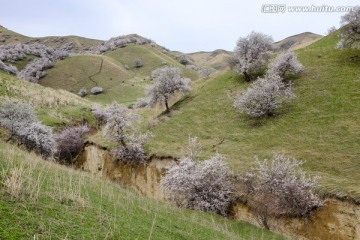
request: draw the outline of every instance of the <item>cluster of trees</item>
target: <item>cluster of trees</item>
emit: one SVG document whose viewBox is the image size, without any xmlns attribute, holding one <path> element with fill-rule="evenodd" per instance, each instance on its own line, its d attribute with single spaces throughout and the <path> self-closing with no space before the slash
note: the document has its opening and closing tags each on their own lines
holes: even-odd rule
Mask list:
<svg viewBox="0 0 360 240">
<path fill-rule="evenodd" d="M 151 134 L 148 132 L 144 134 L 136 131 L 133 125 L 139 118 L 139 116 L 135 114 L 128 108 L 122 106 L 115 102 L 111 104 L 104 109 L 102 109 L 98 106 L 93 106 L 92 111 L 93 114 L 100 124 L 105 124 L 104 130 L 104 134 L 105 138 L 118 143 L 118 146 L 112 149 L 112 153 L 116 158 L 119 161 L 125 162 L 129 164 L 135 164 L 144 163 L 146 159 L 146 152 L 144 148 L 144 145 Z"/>
<path fill-rule="evenodd" d="M 270 116 L 274 114 L 275 110 L 281 107 L 284 102 L 295 97 L 292 88 L 291 82 L 285 81 L 285 75 L 288 73 L 295 75 L 303 72 L 303 65 L 298 61 L 295 53 L 291 52 L 284 52 L 279 54 L 274 58 L 270 59 L 270 53 L 272 42 L 272 37 L 260 33 L 252 32 L 246 37 L 238 40 L 234 55 L 229 61 L 230 66 L 244 76 L 245 81 L 250 81 L 254 75 L 258 75 L 263 71 L 266 66 L 268 67 L 263 77 L 259 78 L 247 89 L 235 99 L 234 105 L 241 113 L 245 113 L 251 117 L 255 117 Z"/>
<path fill-rule="evenodd" d="M 57 49 L 40 44 L 14 44 L 4 45 L 0 46 L 0 69 L 5 71 L 18 77 L 22 79 L 30 82 L 37 83 L 39 79 L 46 75 L 45 70 L 53 67 L 53 63 L 54 61 L 63 59 L 68 56 L 69 56 L 70 52 L 68 51 L 73 47 L 68 43 L 63 46 Z M 19 61 L 30 55 L 38 57 L 30 62 L 22 71 L 18 71 L 15 66 L 11 65 L 11 62 Z M 3 63 L 7 61 L 7 64 Z"/>
<path fill-rule="evenodd" d="M 30 105 L 22 103 L 14 103 L 8 100 L 6 100 L 0 107 L 0 125 L 9 130 L 9 137 L 7 141 L 14 140 L 18 141 L 20 144 L 25 146 L 27 150 L 35 152 L 45 158 L 53 158 L 61 162 L 71 164 L 73 159 L 77 156 L 82 149 L 84 144 L 83 139 L 84 135 L 90 130 L 86 125 L 82 125 L 73 127 L 68 127 L 58 134 L 54 134 L 52 128 L 43 124 L 37 119 L 34 108 Z"/>
<path fill-rule="evenodd" d="M 317 182 L 318 177 L 308 177 L 306 173 L 301 168 L 302 162 L 290 157 L 274 153 L 273 157 L 270 161 L 266 160 L 260 161 L 256 159 L 257 166 L 247 173 L 239 176 L 232 174 L 229 170 L 224 161 L 224 157 L 218 153 L 208 160 L 198 161 L 197 157 L 199 153 L 200 147 L 196 138 L 190 138 L 186 155 L 179 160 L 179 162 L 170 166 L 161 182 L 164 191 L 170 200 L 179 206 L 199 210 L 213 212 L 224 215 L 229 213 L 231 205 L 238 197 L 249 205 L 257 217 L 260 224 L 269 229 L 268 218 L 273 217 L 285 216 L 292 217 L 300 217 L 305 216 L 313 210 L 322 206 L 323 202 L 315 192 L 319 186 Z"/>
<path fill-rule="evenodd" d="M 143 37 L 135 36 L 129 37 L 124 36 L 120 36 L 109 39 L 109 40 L 104 42 L 100 45 L 98 47 L 97 53 L 104 53 L 106 52 L 116 50 L 114 49 L 125 47 L 126 45 L 131 43 L 140 45 L 149 44 L 155 44 L 155 42 L 149 39 Z"/>
</svg>

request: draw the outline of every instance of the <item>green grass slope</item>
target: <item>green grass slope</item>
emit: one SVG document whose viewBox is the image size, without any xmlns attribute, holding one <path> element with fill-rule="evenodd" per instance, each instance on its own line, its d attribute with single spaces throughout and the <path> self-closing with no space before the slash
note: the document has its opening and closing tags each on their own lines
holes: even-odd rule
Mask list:
<svg viewBox="0 0 360 240">
<path fill-rule="evenodd" d="M 138 98 L 144 96 L 144 87 L 150 81 L 146 81 L 142 78 L 136 78 L 134 73 L 125 69 L 121 64 L 119 64 L 113 59 L 106 56 L 98 55 L 82 55 L 78 56 L 70 57 L 64 60 L 56 62 L 55 66 L 47 71 L 47 75 L 41 79 L 40 84 L 44 86 L 51 87 L 57 89 L 63 89 L 77 94 L 82 87 L 86 87 L 89 93 L 92 87 L 99 86 L 104 89 L 104 93 L 95 96 L 90 94 L 86 97 L 93 101 L 103 103 L 110 103 L 115 100 L 125 104 L 133 102 Z"/>
<path fill-rule="evenodd" d="M 86 97 L 90 100 L 104 104 L 110 103 L 115 100 L 123 104 L 130 105 L 135 102 L 139 98 L 145 96 L 145 89 L 150 83 L 150 77 L 151 71 L 162 66 L 175 66 L 180 68 L 183 76 L 196 80 L 199 76 L 195 71 L 188 69 L 176 61 L 172 55 L 165 53 L 157 46 L 129 44 L 125 47 L 108 52 L 104 55 L 80 55 L 67 58 L 64 60 L 56 62 L 52 69 L 47 70 L 47 75 L 39 81 L 41 85 L 58 89 L 64 89 L 77 94 L 82 87 L 86 87 L 88 91 L 95 86 L 99 86 L 104 89 L 104 93 L 95 96 L 90 94 Z M 138 58 L 142 60 L 143 67 L 139 68 L 135 68 L 134 61 Z"/>
<path fill-rule="evenodd" d="M 29 41 L 31 40 L 31 38 L 17 33 L 10 30 L 0 25 L 0 45 L 5 44 L 15 43 L 19 43 Z"/>
<path fill-rule="evenodd" d="M 164 116 L 160 117 L 157 124 L 150 125 L 155 138 L 149 144 L 150 150 L 158 154 L 180 156 L 189 135 L 198 136 L 203 147 L 202 156 L 207 157 L 217 151 L 223 153 L 232 168 L 237 171 L 246 171 L 254 162 L 254 156 L 265 157 L 271 157 L 273 151 L 284 153 L 306 161 L 304 168 L 313 173 L 317 173 L 322 177 L 321 181 L 327 191 L 342 196 L 351 196 L 360 201 L 360 160 L 360 87 L 360 50 L 336 50 L 335 46 L 338 40 L 335 33 L 322 39 L 308 47 L 297 51 L 299 60 L 304 64 L 306 71 L 301 77 L 293 80 L 295 91 L 297 98 L 290 104 L 283 107 L 276 116 L 267 119 L 253 120 L 238 113 L 233 106 L 234 98 L 248 86 L 242 79 L 233 72 L 229 72 L 200 83 L 188 97 L 174 106 L 171 116 Z"/>
<path fill-rule="evenodd" d="M 95 120 L 91 113 L 90 107 L 91 109 L 92 102 L 77 96 L 64 90 L 57 90 L 50 88 L 44 87 L 40 85 L 27 82 L 16 78 L 0 71 L 0 104 L 7 99 L 16 102 L 22 102 L 30 104 L 36 109 L 39 119 L 45 124 L 51 126 L 58 126 L 60 127 L 66 124 L 70 124 L 86 122 L 91 124 L 95 124 Z"/>
<path fill-rule="evenodd" d="M 76 171 L 39 158 L 33 154 L 29 154 L 13 146 L 0 141 L 0 239 L 282 239 L 282 237 L 244 222 L 235 222 L 216 215 L 176 208 L 167 204 L 148 199 L 123 189 L 119 185 L 99 179 L 90 174 Z"/>
</svg>

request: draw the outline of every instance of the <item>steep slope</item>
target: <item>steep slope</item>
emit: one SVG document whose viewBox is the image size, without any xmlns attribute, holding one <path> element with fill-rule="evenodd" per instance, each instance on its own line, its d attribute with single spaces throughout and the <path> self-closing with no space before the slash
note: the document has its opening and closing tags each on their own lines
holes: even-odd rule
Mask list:
<svg viewBox="0 0 360 240">
<path fill-rule="evenodd" d="M 297 34 L 286 38 L 280 41 L 274 43 L 274 47 L 275 51 L 282 51 L 289 50 L 293 51 L 308 46 L 317 41 L 323 37 L 322 35 L 316 34 L 309 32 L 305 32 L 303 33 Z"/>
<path fill-rule="evenodd" d="M 118 185 L 98 178 L 93 175 L 77 171 L 54 163 L 50 161 L 45 161 L 16 147 L 0 141 L 0 227 L 0 235 L 2 239 L 283 239 L 282 237 L 244 222 L 235 222 L 216 215 L 176 208 L 167 204 L 154 201 L 125 190 Z"/>
<path fill-rule="evenodd" d="M 276 116 L 266 119 L 253 120 L 238 113 L 233 106 L 235 96 L 239 94 L 248 86 L 237 74 L 229 72 L 200 83 L 189 96 L 174 106 L 171 116 L 163 116 L 151 125 L 155 138 L 150 144 L 151 151 L 163 155 L 181 155 L 181 148 L 185 145 L 189 135 L 198 136 L 203 147 L 202 156 L 207 157 L 217 151 L 223 153 L 234 170 L 245 171 L 254 163 L 254 156 L 265 157 L 270 157 L 273 151 L 281 152 L 306 161 L 304 166 L 309 172 L 321 174 L 321 181 L 326 187 L 326 192 L 331 192 L 340 196 L 349 195 L 360 200 L 359 173 L 360 137 L 360 91 L 358 85 L 360 73 L 359 50 L 336 50 L 335 46 L 338 40 L 335 33 L 318 41 L 313 45 L 297 51 L 299 60 L 304 64 L 306 71 L 300 78 L 292 79 L 297 97 L 292 103 L 282 108 Z"/>
</svg>

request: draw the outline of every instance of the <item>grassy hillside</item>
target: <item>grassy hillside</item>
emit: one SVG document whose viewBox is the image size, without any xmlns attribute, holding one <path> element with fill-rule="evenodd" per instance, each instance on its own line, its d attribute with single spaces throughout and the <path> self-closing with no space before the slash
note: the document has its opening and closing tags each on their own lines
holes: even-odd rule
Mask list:
<svg viewBox="0 0 360 240">
<path fill-rule="evenodd" d="M 111 51 L 103 55 L 82 55 L 70 57 L 64 60 L 56 62 L 54 67 L 48 70 L 46 75 L 40 82 L 41 85 L 58 89 L 64 89 L 77 94 L 82 87 L 86 87 L 88 91 L 95 86 L 99 86 L 104 89 L 104 93 L 95 96 L 90 94 L 86 98 L 93 101 L 105 104 L 110 103 L 115 100 L 126 105 L 136 102 L 137 99 L 145 95 L 145 89 L 150 83 L 150 77 L 151 71 L 165 65 L 180 67 L 183 76 L 189 77 L 193 80 L 198 79 L 198 74 L 194 71 L 186 68 L 179 63 L 169 54 L 162 51 L 159 47 L 155 47 L 148 45 L 141 45 L 129 44 L 128 46 Z M 143 67 L 135 69 L 134 62 L 137 58 L 141 59 Z"/>
<path fill-rule="evenodd" d="M 286 38 L 280 41 L 274 43 L 274 47 L 275 51 L 283 51 L 290 50 L 292 51 L 306 47 L 317 41 L 323 37 L 322 35 L 316 34 L 309 32 L 305 32 L 303 33 L 294 35 Z"/>
<path fill-rule="evenodd" d="M 103 103 L 109 103 L 115 100 L 125 104 L 133 102 L 138 98 L 144 96 L 144 86 L 150 82 L 140 78 L 136 78 L 134 73 L 125 69 L 121 64 L 119 64 L 113 59 L 106 56 L 96 55 L 81 55 L 68 58 L 64 60 L 56 62 L 55 67 L 47 71 L 47 75 L 40 82 L 41 85 L 58 89 L 64 89 L 77 94 L 82 87 L 86 87 L 89 93 L 91 88 L 98 85 L 104 89 L 104 93 L 96 96 L 89 94 L 87 98 L 93 101 Z"/>
<path fill-rule="evenodd" d="M 29 42 L 42 44 L 53 47 L 59 47 L 66 43 L 70 42 L 74 42 L 75 45 L 73 50 L 76 52 L 80 52 L 91 48 L 98 45 L 104 41 L 75 36 L 66 36 L 62 37 L 56 36 L 42 37 L 38 38 L 34 37 L 30 37 L 22 35 L 7 29 L 7 28 L 0 26 L 0 45 L 5 44 L 10 44 L 25 43 Z"/>
<path fill-rule="evenodd" d="M 61 126 L 70 123 L 78 123 L 86 121 L 91 124 L 95 124 L 95 120 L 91 113 L 90 108 L 92 104 L 90 101 L 81 98 L 64 90 L 56 90 L 44 87 L 38 84 L 33 84 L 16 78 L 2 72 L 0 72 L 0 103 L 7 99 L 17 102 L 29 103 L 36 108 L 39 118 L 44 124 L 52 126 Z"/>
<path fill-rule="evenodd" d="M 20 150 L 13 146 L 0 141 L 0 233 L 1 239 L 282 239 L 281 237 L 270 232 L 242 222 L 234 222 L 216 215 L 176 208 L 167 204 L 148 199 L 123 189 L 118 185 L 95 177 L 89 174 L 80 172 L 40 159 L 36 156 Z"/>
<path fill-rule="evenodd" d="M 149 45 L 138 45 L 130 44 L 124 48 L 120 48 L 113 51 L 107 52 L 106 55 L 114 59 L 120 63 L 124 65 L 128 65 L 133 72 L 137 75 L 146 76 L 150 76 L 152 70 L 166 65 L 175 66 L 181 68 L 184 76 L 192 78 L 194 80 L 198 78 L 197 73 L 191 70 L 186 68 L 177 61 L 170 53 L 166 53 L 161 49 L 157 47 L 153 47 Z M 134 61 L 138 58 L 142 61 L 143 67 L 136 69 L 134 66 Z"/>
<path fill-rule="evenodd" d="M 226 62 L 226 59 L 231 56 L 231 53 L 227 51 L 219 49 L 212 52 L 199 52 L 187 54 L 187 55 L 196 65 L 201 66 L 213 68 L 219 71 L 220 71 L 228 69 L 228 66 Z"/>
<path fill-rule="evenodd" d="M 188 97 L 174 106 L 171 116 L 162 116 L 156 123 L 151 125 L 151 130 L 155 136 L 153 141 L 149 145 L 152 152 L 165 155 L 181 155 L 182 146 L 186 144 L 188 135 L 198 136 L 203 146 L 202 157 L 208 157 L 216 151 L 223 153 L 234 170 L 245 171 L 254 163 L 254 156 L 270 157 L 273 151 L 281 152 L 306 161 L 305 169 L 322 177 L 321 181 L 326 187 L 326 191 L 340 195 L 349 195 L 360 200 L 360 163 L 359 159 L 360 153 L 360 92 L 359 88 L 360 74 L 360 50 L 338 50 L 334 48 L 338 40 L 335 33 L 320 40 L 308 47 L 297 51 L 299 60 L 305 65 L 306 71 L 301 77 L 293 80 L 295 91 L 297 98 L 290 104 L 282 108 L 276 116 L 266 119 L 253 120 L 238 113 L 233 106 L 234 97 L 241 93 L 248 85 L 236 73 L 229 72 L 200 83 Z"/>
<path fill-rule="evenodd" d="M 25 42 L 31 40 L 31 38 L 17 33 L 10 30 L 0 25 L 0 45 L 5 44 L 14 43 L 18 43 Z"/>
</svg>

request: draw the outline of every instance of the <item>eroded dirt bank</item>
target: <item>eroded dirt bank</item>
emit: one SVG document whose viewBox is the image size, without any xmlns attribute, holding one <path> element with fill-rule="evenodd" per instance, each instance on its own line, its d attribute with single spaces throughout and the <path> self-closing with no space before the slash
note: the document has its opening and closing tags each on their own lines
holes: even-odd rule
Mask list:
<svg viewBox="0 0 360 240">
<path fill-rule="evenodd" d="M 270 229 L 292 239 L 311 239 L 338 240 L 360 239 L 360 206 L 347 201 L 343 201 L 332 198 L 326 200 L 325 206 L 313 213 L 310 217 L 302 219 L 292 218 L 275 218 L 270 220 Z M 160 186 L 160 180 L 166 170 L 176 159 L 169 157 L 152 157 L 148 164 L 133 166 L 121 163 L 115 163 L 112 159 L 108 150 L 88 143 L 77 162 L 78 168 L 92 173 L 104 178 L 110 179 L 126 187 L 131 188 L 147 196 L 158 200 L 165 201 L 165 197 Z M 241 203 L 238 203 L 233 205 L 234 213 L 233 219 L 238 220 L 242 220 L 258 225 L 258 222 L 247 206 Z"/>
</svg>

